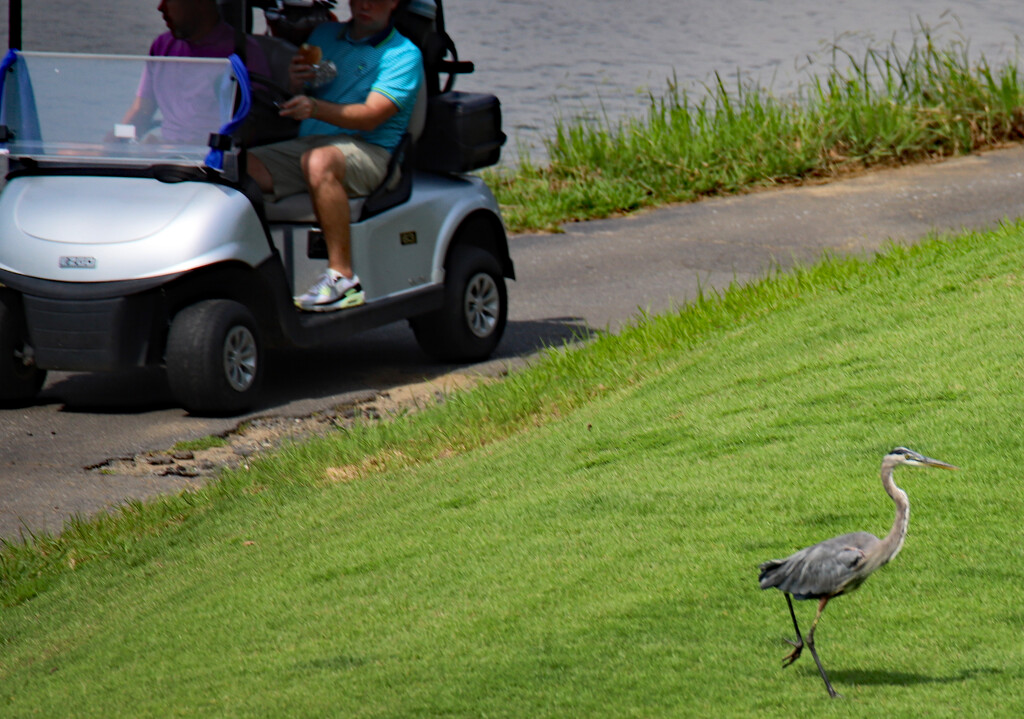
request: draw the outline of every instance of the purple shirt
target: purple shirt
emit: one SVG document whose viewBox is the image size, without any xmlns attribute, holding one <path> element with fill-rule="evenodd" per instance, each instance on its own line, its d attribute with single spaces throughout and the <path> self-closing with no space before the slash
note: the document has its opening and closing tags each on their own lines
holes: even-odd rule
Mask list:
<svg viewBox="0 0 1024 719">
<path fill-rule="evenodd" d="M 211 96 L 211 84 L 219 79 L 220 72 L 207 78 L 199 70 L 186 72 L 177 66 L 149 63 L 143 75 L 136 95 L 156 101 L 162 115 L 161 135 L 166 142 L 205 144 L 209 133 L 218 131 L 226 118 L 222 116 L 217 102 Z M 150 48 L 150 55 L 160 57 L 226 58 L 235 52 L 235 30 L 223 20 L 198 42 L 175 38 L 171 32 L 163 33 L 155 39 Z M 251 72 L 270 77 L 269 65 L 261 48 L 253 38 L 246 38 L 247 67 Z"/>
<path fill-rule="evenodd" d="M 171 32 L 166 32 L 157 37 L 152 44 L 149 52 L 151 56 L 216 58 L 226 58 L 235 51 L 235 31 L 227 22 L 222 21 L 198 42 L 175 38 Z M 266 76 L 270 75 L 269 64 L 259 44 L 251 37 L 246 37 L 247 68 L 251 71 Z"/>
</svg>

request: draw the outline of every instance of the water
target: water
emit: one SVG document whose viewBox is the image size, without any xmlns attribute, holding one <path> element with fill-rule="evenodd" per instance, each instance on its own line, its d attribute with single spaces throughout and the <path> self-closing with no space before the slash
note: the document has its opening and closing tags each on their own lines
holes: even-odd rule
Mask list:
<svg viewBox="0 0 1024 719">
<path fill-rule="evenodd" d="M 662 96 L 671 77 L 692 96 L 701 96 L 717 71 L 730 86 L 735 86 L 737 74 L 778 94 L 792 93 L 808 73 L 831 61 L 834 42 L 860 56 L 867 47 L 884 47 L 891 41 L 908 49 L 921 22 L 930 27 L 939 40 L 964 39 L 976 58 L 982 53 L 993 65 L 1016 57 L 1018 34 L 1024 33 L 1024 17 L 1019 3 L 1012 0 L 964 0 L 948 3 L 914 0 L 682 0 L 673 4 L 659 0 L 589 0 L 584 3 L 561 0 L 503 0 L 499 2 L 449 0 L 446 4 L 446 24 L 462 56 L 477 62 L 477 73 L 460 79 L 458 88 L 495 92 L 502 100 L 506 131 L 536 154 L 544 136 L 550 136 L 553 116 L 615 121 L 625 116 L 643 116 L 651 94 Z"/>
<path fill-rule="evenodd" d="M 1017 57 L 1018 36 L 1024 33 L 1024 15 L 1017 0 L 963 0 L 945 3 L 923 0 L 682 0 L 672 3 L 661 0 L 574 0 L 445 0 L 445 20 L 462 58 L 476 62 L 476 73 L 458 78 L 457 89 L 495 93 L 501 98 L 505 128 L 511 139 L 505 161 L 514 161 L 520 146 L 535 160 L 543 160 L 543 138 L 551 134 L 554 117 L 616 123 L 620 118 L 643 115 L 650 93 L 660 97 L 673 75 L 680 88 L 698 97 L 718 73 L 733 87 L 739 70 L 744 82 L 754 82 L 780 95 L 790 93 L 816 69 L 829 63 L 834 42 L 858 56 L 867 47 L 909 47 L 920 24 L 928 26 L 941 44 L 951 40 L 967 42 L 974 58 L 984 55 L 994 66 Z M 154 0 L 26 0 L 25 48 L 90 52 L 145 53 L 153 36 L 165 30 Z M 1 27 L 6 37 L 7 4 L 3 1 Z"/>
</svg>

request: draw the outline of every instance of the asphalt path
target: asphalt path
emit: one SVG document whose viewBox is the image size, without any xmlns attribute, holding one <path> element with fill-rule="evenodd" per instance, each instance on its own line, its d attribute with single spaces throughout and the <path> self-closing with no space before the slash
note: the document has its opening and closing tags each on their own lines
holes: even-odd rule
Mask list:
<svg viewBox="0 0 1024 719">
<path fill-rule="evenodd" d="M 313 351 L 276 353 L 269 360 L 266 403 L 252 416 L 301 417 L 351 403 L 355 398 L 457 373 L 495 374 L 544 348 L 601 330 L 618 331 L 642 310 L 656 313 L 691 301 L 700 289 L 719 289 L 762 277 L 772 268 L 813 261 L 825 252 L 869 254 L 890 242 L 914 242 L 931 232 L 986 228 L 1024 214 L 1024 149 L 1016 147 L 947 161 L 874 172 L 821 185 L 784 188 L 669 207 L 624 218 L 569 224 L 563 234 L 517 235 L 509 240 L 518 278 L 509 288 L 510 322 L 504 339 L 492 361 L 476 367 L 429 364 L 404 322 L 362 335 L 345 343 Z M 29 531 L 58 531 L 68 516 L 93 514 L 126 500 L 177 491 L 188 484 L 186 478 L 124 476 L 89 469 L 114 458 L 167 449 L 176 442 L 231 431 L 241 420 L 192 417 L 176 406 L 159 371 L 143 370 L 117 375 L 52 373 L 36 405 L 0 411 L 0 538 L 15 538 Z"/>
</svg>

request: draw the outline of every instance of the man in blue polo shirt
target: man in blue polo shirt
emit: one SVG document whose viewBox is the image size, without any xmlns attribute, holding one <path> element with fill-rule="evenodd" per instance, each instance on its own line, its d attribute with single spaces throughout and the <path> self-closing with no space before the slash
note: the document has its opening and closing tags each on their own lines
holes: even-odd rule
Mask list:
<svg viewBox="0 0 1024 719">
<path fill-rule="evenodd" d="M 400 0 L 350 0 L 351 19 L 346 23 L 325 23 L 315 28 L 307 43 L 321 48 L 323 59 L 334 62 L 338 76 L 327 84 L 297 95 L 281 106 L 281 115 L 302 121 L 297 139 L 250 150 L 249 172 L 263 191 L 276 199 L 308 190 L 328 249 L 328 269 L 306 293 L 295 298 L 296 305 L 308 311 L 330 311 L 363 304 L 364 294 L 351 262 L 349 197 L 368 195 L 383 181 L 390 156 L 408 127 L 422 76 L 422 56 L 414 44 L 395 30 L 390 19 Z M 299 54 L 289 66 L 293 92 L 300 92 L 304 84 L 315 80 L 315 69 Z"/>
</svg>

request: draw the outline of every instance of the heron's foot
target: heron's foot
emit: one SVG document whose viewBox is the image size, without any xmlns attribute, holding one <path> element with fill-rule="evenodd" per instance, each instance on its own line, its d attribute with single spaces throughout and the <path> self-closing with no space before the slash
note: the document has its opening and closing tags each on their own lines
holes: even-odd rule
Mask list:
<svg viewBox="0 0 1024 719">
<path fill-rule="evenodd" d="M 783 667 L 787 667 L 797 660 L 801 655 L 804 645 L 803 641 L 796 641 L 785 639 L 786 642 L 794 647 L 793 651 L 783 659 Z"/>
</svg>

